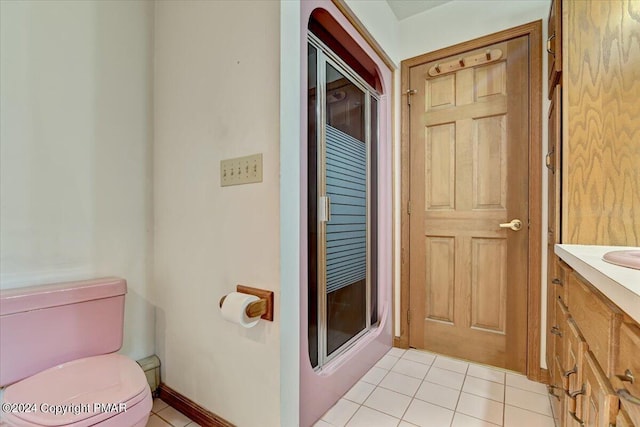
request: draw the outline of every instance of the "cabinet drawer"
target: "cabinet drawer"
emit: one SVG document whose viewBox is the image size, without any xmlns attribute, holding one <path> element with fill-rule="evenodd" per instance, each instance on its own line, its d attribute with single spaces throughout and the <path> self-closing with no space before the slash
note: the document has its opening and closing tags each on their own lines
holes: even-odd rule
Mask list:
<svg viewBox="0 0 640 427">
<path fill-rule="evenodd" d="M 615 352 L 618 347 L 618 331 L 622 316 L 620 310 L 574 272 L 569 275 L 568 285 L 568 309 L 589 345 L 589 349 L 594 355 L 604 371 L 608 375 L 612 374 Z"/>
<path fill-rule="evenodd" d="M 619 395 L 622 405 L 626 407 L 629 417 L 636 424 L 640 425 L 640 405 L 636 404 L 640 401 L 640 328 L 636 325 L 622 323 L 620 327 L 619 342 L 619 351 L 616 358 L 613 374 L 611 380 L 613 385 Z M 633 397 L 638 399 L 634 405 L 633 401 Z"/>
<path fill-rule="evenodd" d="M 583 361 L 583 382 L 581 394 L 576 397 L 580 402 L 580 409 L 577 413 L 579 418 L 588 426 L 601 427 L 610 427 L 610 425 L 615 425 L 619 402 L 617 396 L 614 392 L 606 376 L 600 367 L 592 352 L 588 351 L 584 354 Z"/>
</svg>

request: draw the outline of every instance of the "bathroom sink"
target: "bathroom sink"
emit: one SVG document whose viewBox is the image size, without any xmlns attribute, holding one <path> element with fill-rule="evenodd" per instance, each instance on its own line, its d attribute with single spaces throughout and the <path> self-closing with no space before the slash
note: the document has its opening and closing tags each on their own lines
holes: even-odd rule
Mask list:
<svg viewBox="0 0 640 427">
<path fill-rule="evenodd" d="M 640 270 L 640 250 L 622 250 L 618 251 L 613 251 L 603 254 L 603 260 L 612 264 L 621 266 Z"/>
</svg>

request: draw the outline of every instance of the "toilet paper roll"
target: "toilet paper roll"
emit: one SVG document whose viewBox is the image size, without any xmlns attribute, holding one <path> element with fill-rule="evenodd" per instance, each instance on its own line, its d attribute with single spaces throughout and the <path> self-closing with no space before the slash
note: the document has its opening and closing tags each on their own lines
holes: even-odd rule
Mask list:
<svg viewBox="0 0 640 427">
<path fill-rule="evenodd" d="M 221 308 L 223 318 L 228 321 L 242 326 L 246 328 L 250 328 L 256 325 L 261 317 L 251 318 L 246 315 L 246 309 L 251 303 L 259 300 L 258 296 L 236 292 L 232 292 L 227 295 Z"/>
</svg>

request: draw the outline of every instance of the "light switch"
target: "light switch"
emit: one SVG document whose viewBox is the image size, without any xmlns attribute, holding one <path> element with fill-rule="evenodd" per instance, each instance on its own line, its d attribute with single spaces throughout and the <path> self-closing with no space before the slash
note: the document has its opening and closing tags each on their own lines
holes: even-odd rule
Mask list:
<svg viewBox="0 0 640 427">
<path fill-rule="evenodd" d="M 220 178 L 221 186 L 228 186 L 262 182 L 263 178 L 262 165 L 262 153 L 248 156 L 223 160 L 220 163 Z"/>
</svg>

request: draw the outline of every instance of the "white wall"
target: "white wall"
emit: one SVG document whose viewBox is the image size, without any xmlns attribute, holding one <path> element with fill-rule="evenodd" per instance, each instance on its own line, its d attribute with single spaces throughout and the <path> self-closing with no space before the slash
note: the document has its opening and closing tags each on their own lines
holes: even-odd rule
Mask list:
<svg viewBox="0 0 640 427">
<path fill-rule="evenodd" d="M 400 57 L 405 59 L 502 30 L 540 19 L 546 20 L 550 2 L 546 0 L 456 0 L 400 21 Z"/>
<path fill-rule="evenodd" d="M 399 65 L 401 59 L 404 59 L 400 55 L 400 24 L 395 15 L 386 1 L 374 0 L 345 0 L 348 6 L 378 43 L 380 46 L 396 65 Z"/>
<path fill-rule="evenodd" d="M 151 57 L 153 37 L 153 3 L 139 2 L 35 2 L 1 1 L 0 6 L 0 100 L 0 288 L 4 289 L 66 280 L 117 274 L 127 279 L 129 287 L 126 308 L 124 353 L 138 359 L 154 353 L 154 310 L 148 302 L 150 260 L 147 255 L 151 240 L 151 168 L 152 116 Z"/>
<path fill-rule="evenodd" d="M 300 141 L 304 140 L 307 130 L 302 128 L 300 117 L 302 71 L 300 66 L 302 58 L 306 58 L 306 46 L 301 41 L 301 3 L 291 1 L 283 1 L 280 6 L 280 201 L 280 321 L 280 426 L 296 426 L 300 419 L 300 325 L 301 259 L 300 246 L 301 236 L 300 223 L 301 171 L 302 165 Z"/>
<path fill-rule="evenodd" d="M 547 0 L 456 0 L 400 21 L 400 57 L 406 59 L 459 43 L 540 19 L 543 21 L 543 35 L 546 34 L 546 20 L 551 2 Z M 542 258 L 541 331 L 546 330 L 546 253 L 548 221 L 547 210 L 547 171 L 543 164 L 542 179 L 543 196 L 542 241 L 542 254 L 531 254 Z M 547 68 L 547 55 L 543 51 L 542 78 L 542 113 L 543 117 L 542 142 L 542 154 L 547 152 L 547 116 L 548 109 L 546 72 Z M 542 333 L 541 338 L 541 365 L 545 368 L 546 334 Z M 543 39 L 543 50 L 545 44 Z"/>
<path fill-rule="evenodd" d="M 157 346 L 162 365 L 163 382 L 213 412 L 241 427 L 280 426 L 280 317 L 278 312 L 280 305 L 279 123 L 280 11 L 279 1 L 163 1 L 156 4 L 155 26 L 154 227 L 154 279 L 157 308 Z M 218 306 L 219 298 L 234 289 L 237 283 L 275 291 L 275 322 L 262 321 L 251 330 L 223 321 Z M 219 173 L 219 160 L 263 152 L 263 183 L 221 188 Z"/>
</svg>

